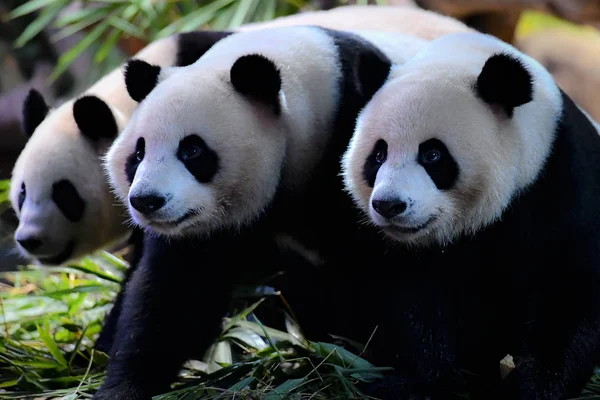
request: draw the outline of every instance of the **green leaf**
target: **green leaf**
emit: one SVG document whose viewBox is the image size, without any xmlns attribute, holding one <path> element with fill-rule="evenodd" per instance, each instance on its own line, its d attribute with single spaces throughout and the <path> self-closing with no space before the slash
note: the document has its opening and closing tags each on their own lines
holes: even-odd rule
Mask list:
<svg viewBox="0 0 600 400">
<path fill-rule="evenodd" d="M 104 32 L 108 29 L 109 23 L 105 20 L 94 28 L 91 32 L 80 41 L 70 50 L 59 58 L 58 64 L 50 78 L 51 81 L 55 81 L 61 74 L 65 72 L 68 68 L 81 53 L 99 39 Z"/>
<path fill-rule="evenodd" d="M 68 366 L 67 360 L 65 358 L 56 343 L 50 335 L 44 328 L 37 324 L 37 330 L 40 335 L 40 337 L 52 355 L 59 363 L 62 367 L 67 368 Z"/>
<path fill-rule="evenodd" d="M 142 39 L 146 39 L 144 32 L 134 25 L 122 18 L 114 15 L 108 18 L 108 22 L 114 27 L 121 30 L 123 32 L 137 38 Z"/>
<path fill-rule="evenodd" d="M 117 29 L 113 29 L 96 54 L 94 59 L 96 63 L 100 63 L 104 61 L 107 56 L 109 55 L 110 51 L 114 50 L 115 47 L 119 39 L 123 36 L 123 32 Z"/>
<path fill-rule="evenodd" d="M 238 382 L 229 388 L 228 391 L 231 392 L 235 393 L 240 391 L 247 387 L 250 383 L 252 383 L 255 379 L 254 377 L 250 376 Z"/>
<path fill-rule="evenodd" d="M 89 274 L 93 275 L 104 280 L 116 283 L 120 283 L 121 279 L 103 271 L 97 264 L 85 260 L 80 264 L 72 264 L 68 265 L 68 268 Z"/>
<path fill-rule="evenodd" d="M 56 0 L 29 0 L 9 13 L 8 16 L 9 19 L 14 19 L 19 17 L 33 12 L 47 6 L 51 6 Z"/>
<path fill-rule="evenodd" d="M 49 25 L 62 8 L 69 0 L 55 0 L 55 4 L 53 4 L 44 9 L 36 19 L 30 24 L 25 29 L 20 36 L 16 39 L 15 44 L 16 48 L 22 47 Z"/>
<path fill-rule="evenodd" d="M 51 42 L 57 42 L 78 32 L 106 18 L 106 13 L 102 12 L 92 14 L 90 17 L 73 24 L 61 29 L 61 30 L 51 36 Z"/>
<path fill-rule="evenodd" d="M 73 11 L 58 17 L 54 25 L 57 28 L 62 28 L 69 25 L 86 20 L 93 18 L 98 14 L 102 14 L 105 18 L 110 13 L 110 8 L 106 6 L 102 7 L 91 7 Z"/>
<path fill-rule="evenodd" d="M 263 400 L 279 400 L 283 399 L 288 398 L 292 391 L 305 382 L 307 378 L 299 378 L 295 379 L 290 379 L 278 386 L 270 393 L 263 398 Z"/>
</svg>

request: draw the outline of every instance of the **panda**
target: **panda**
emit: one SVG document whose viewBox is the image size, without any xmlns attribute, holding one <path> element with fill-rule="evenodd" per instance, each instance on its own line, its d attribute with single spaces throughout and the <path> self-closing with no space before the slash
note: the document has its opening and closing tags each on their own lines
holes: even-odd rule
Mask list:
<svg viewBox="0 0 600 400">
<path fill-rule="evenodd" d="M 124 127 L 136 104 L 126 93 L 120 67 L 93 85 L 81 96 L 65 103 L 52 111 L 40 93 L 35 89 L 31 89 L 23 104 L 23 131 L 29 138 L 13 169 L 10 199 L 20 222 L 14 236 L 18 247 L 27 255 L 46 265 L 57 265 L 123 241 L 130 235 L 130 229 L 123 223 L 124 209 L 115 206 L 115 200 L 109 189 L 102 169 L 100 157 Z M 200 34 L 180 34 L 156 41 L 139 52 L 135 57 L 164 66 L 187 65 L 193 62 L 212 44 L 228 34 L 220 32 L 204 32 Z"/>
<path fill-rule="evenodd" d="M 23 131 L 31 138 L 22 152 L 12 172 L 11 202 L 20 222 L 14 236 L 18 248 L 28 256 L 43 264 L 54 265 L 78 258 L 102 248 L 109 248 L 124 241 L 132 232 L 123 209 L 116 205 L 102 172 L 98 158 L 125 125 L 136 104 L 127 94 L 124 87 L 122 69 L 118 68 L 89 88 L 81 99 L 76 98 L 51 111 L 40 93 L 33 89 L 23 104 Z M 329 27 L 353 27 L 359 29 L 376 28 L 381 31 L 406 31 L 427 39 L 450 32 L 470 29 L 456 20 L 412 7 L 346 6 L 327 11 L 309 12 L 261 23 L 254 23 L 239 27 L 237 31 L 250 31 L 272 26 L 282 26 L 309 23 Z M 189 65 L 216 41 L 233 32 L 198 31 L 175 35 L 151 44 L 134 57 L 160 66 Z"/>
<path fill-rule="evenodd" d="M 456 33 L 434 40 L 408 62 L 393 69 L 386 83 L 359 114 L 355 132 L 342 161 L 344 188 L 375 231 L 381 234 L 380 250 L 363 256 L 371 268 L 335 286 L 331 298 L 347 292 L 349 285 L 359 289 L 352 314 L 366 315 L 364 323 L 372 328 L 379 325 L 370 350 L 384 346 L 390 357 L 377 359 L 378 365 L 390 366 L 403 373 L 385 382 L 398 393 L 436 397 L 470 388 L 478 399 L 561 399 L 578 397 L 600 359 L 600 206 L 600 140 L 596 126 L 565 93 L 538 62 L 494 37 L 473 33 Z M 507 355 L 514 357 L 516 367 L 502 380 L 498 362 Z M 358 256 L 349 249 L 348 259 Z M 332 304 L 322 303 L 318 305 L 326 309 Z M 349 317 L 342 310 L 340 319 Z"/>
<path fill-rule="evenodd" d="M 393 62 L 400 63 L 415 54 L 427 41 L 412 36 L 368 31 L 345 32 L 314 26 L 297 26 L 266 29 L 237 33 L 219 41 L 191 66 L 163 68 L 138 60 L 129 61 L 124 73 L 127 90 L 140 104 L 126 128 L 107 152 L 105 164 L 112 188 L 128 209 L 133 221 L 147 232 L 142 258 L 127 288 L 105 382 L 94 399 L 146 399 L 167 389 L 185 360 L 196 354 L 202 354 L 216 337 L 230 299 L 233 285 L 246 277 L 256 278 L 277 268 L 277 233 L 316 238 L 324 244 L 333 229 L 316 225 L 327 215 L 336 231 L 352 207 L 324 208 L 322 202 L 344 197 L 338 163 L 349 141 L 358 112 L 384 82 Z M 158 343 L 169 331 L 169 321 L 184 321 L 195 339 L 192 347 L 187 342 L 163 352 Z M 199 318 L 191 317 L 206 300 L 211 307 L 203 307 Z M 151 366 L 161 364 L 160 372 Z M 179 278 L 185 273 L 185 283 Z"/>
<path fill-rule="evenodd" d="M 15 236 L 18 248 L 44 265 L 60 264 L 73 260 L 102 248 L 110 248 L 127 240 L 134 244 L 133 268 L 141 251 L 141 232 L 127 224 L 127 213 L 115 200 L 100 169 L 99 157 L 123 128 L 136 105 L 125 92 L 121 69 L 117 69 L 94 85 L 82 96 L 66 103 L 54 110 L 50 109 L 39 92 L 32 90 L 24 105 L 24 131 L 31 137 L 16 164 L 12 175 L 11 202 L 20 220 Z M 345 6 L 329 11 L 308 12 L 263 23 L 255 23 L 240 27 L 237 31 L 256 30 L 273 25 L 280 26 L 301 24 L 305 21 L 327 27 L 345 26 L 361 28 L 375 27 L 382 31 L 409 31 L 421 37 L 428 38 L 454 31 L 469 30 L 465 25 L 453 19 L 422 10 L 405 7 Z M 151 44 L 135 57 L 162 66 L 192 64 L 211 44 L 232 32 L 199 31 L 176 35 Z M 104 333 L 98 338 L 99 349 L 106 350 L 111 344 L 105 341 Z"/>
</svg>

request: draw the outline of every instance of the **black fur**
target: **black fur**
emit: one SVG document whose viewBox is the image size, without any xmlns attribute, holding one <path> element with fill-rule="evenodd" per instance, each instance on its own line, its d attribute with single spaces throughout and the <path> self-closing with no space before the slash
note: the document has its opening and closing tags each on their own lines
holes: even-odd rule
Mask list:
<svg viewBox="0 0 600 400">
<path fill-rule="evenodd" d="M 23 116 L 22 129 L 27 137 L 31 137 L 35 130 L 45 118 L 50 110 L 43 97 L 40 92 L 32 88 L 25 99 L 23 106 Z"/>
<path fill-rule="evenodd" d="M 113 139 L 119 134 L 119 129 L 115 118 L 109 106 L 104 101 L 97 97 L 92 95 L 87 95 L 76 100 L 73 105 L 73 115 L 76 123 L 81 133 L 86 137 L 94 141 L 102 139 Z"/>
<path fill-rule="evenodd" d="M 374 187 L 375 182 L 377 174 L 381 166 L 387 157 L 387 152 L 388 146 L 386 141 L 380 138 L 375 144 L 374 148 L 370 154 L 367 158 L 363 167 L 363 176 L 369 187 Z M 382 161 L 379 161 L 377 158 L 378 154 L 383 154 L 385 155 Z"/>
<path fill-rule="evenodd" d="M 69 180 L 64 179 L 54 183 L 52 187 L 52 199 L 56 205 L 67 219 L 72 222 L 77 222 L 82 219 L 86 206 L 86 202 L 79 194 L 76 188 Z"/>
<path fill-rule="evenodd" d="M 161 67 L 156 65 L 152 65 L 142 60 L 136 59 L 131 59 L 126 64 L 124 71 L 125 82 L 128 93 L 133 100 L 139 103 L 155 88 L 158 83 L 161 70 Z"/>
<path fill-rule="evenodd" d="M 231 297 L 231 287 L 245 272 L 255 283 L 258 275 L 270 276 L 275 268 L 282 265 L 278 251 L 271 239 L 274 232 L 299 236 L 302 241 L 313 241 L 325 248 L 333 247 L 335 251 L 346 247 L 345 237 L 339 236 L 339 232 L 350 235 L 355 231 L 356 211 L 342 191 L 339 162 L 352 134 L 357 114 L 377 89 L 372 83 L 362 84 L 356 81 L 357 77 L 370 77 L 374 75 L 360 69 L 378 65 L 377 71 L 386 70 L 380 65 L 391 67 L 391 61 L 371 44 L 353 35 L 326 30 L 334 39 L 338 49 L 343 76 L 339 83 L 340 102 L 332 136 L 324 158 L 316 169 L 314 184 L 305 194 L 287 191 L 286 183 L 282 182 L 278 194 L 266 213 L 250 227 L 242 228 L 240 232 L 224 232 L 211 234 L 209 239 L 172 240 L 168 241 L 157 238 L 146 238 L 146 248 L 140 264 L 127 288 L 106 382 L 94 399 L 145 399 L 165 389 L 176 374 L 184 361 L 195 354 L 203 354 L 207 347 L 215 338 Z M 171 321 L 184 321 L 196 347 L 190 348 L 189 342 L 179 341 L 167 349 L 161 343 L 171 332 Z M 201 262 L 201 268 L 189 268 L 190 261 Z M 337 207 L 323 207 L 324 199 Z M 273 79 L 270 92 L 275 93 L 276 84 Z M 332 236 L 340 241 L 330 246 Z"/>
<path fill-rule="evenodd" d="M 280 112 L 279 92 L 281 88 L 281 78 L 280 73 L 276 65 L 270 59 L 258 54 L 251 54 L 240 57 L 232 66 L 230 72 L 230 81 L 234 88 L 239 92 L 272 107 L 277 115 Z"/>
<path fill-rule="evenodd" d="M 365 355 L 377 365 L 395 367 L 395 373 L 365 388 L 368 394 L 384 399 L 423 398 L 459 398 L 458 394 L 471 391 L 471 399 L 543 399 L 554 400 L 578 397 L 600 359 L 600 237 L 600 211 L 597 200 L 600 195 L 600 138 L 591 124 L 564 93 L 564 110 L 558 126 L 552 152 L 537 181 L 515 199 L 500 220 L 471 238 L 466 236 L 446 247 L 434 247 L 419 251 L 388 243 L 365 231 L 364 239 L 348 243 L 342 256 L 308 277 L 306 269 L 291 272 L 286 285 L 280 287 L 306 333 L 313 340 L 331 333 L 365 342 L 375 332 Z M 499 362 L 507 353 L 515 357 L 517 368 L 504 380 L 500 379 Z"/>
<path fill-rule="evenodd" d="M 459 175 L 459 167 L 456 161 L 452 156 L 443 142 L 436 138 L 425 141 L 419 145 L 419 162 L 427 172 L 439 190 L 448 190 L 454 187 Z M 439 159 L 434 162 L 427 162 L 426 156 L 427 152 L 435 149 L 439 155 Z"/>
<path fill-rule="evenodd" d="M 216 152 L 207 145 L 203 139 L 196 135 L 189 135 L 180 141 L 177 152 L 177 157 L 185 166 L 190 173 L 201 183 L 210 183 L 218 171 L 219 167 L 219 158 Z"/>
<path fill-rule="evenodd" d="M 22 182 L 21 185 L 21 189 L 19 193 L 18 200 L 18 206 L 19 210 L 21 210 L 23 206 L 26 199 L 26 186 L 24 182 Z"/>
<path fill-rule="evenodd" d="M 509 117 L 512 117 L 514 108 L 527 103 L 531 101 L 533 97 L 533 84 L 531 74 L 521 60 L 514 56 L 506 53 L 500 53 L 491 56 L 484 65 L 476 83 L 476 91 L 483 100 L 489 104 L 501 106 Z"/>
<path fill-rule="evenodd" d="M 176 66 L 185 66 L 193 64 L 217 42 L 233 33 L 234 32 L 222 31 L 195 31 L 178 34 L 178 49 L 176 61 Z"/>
<path fill-rule="evenodd" d="M 128 156 L 125 167 L 125 173 L 128 180 L 129 184 L 132 184 L 138 167 L 145 155 L 145 139 L 141 136 L 136 142 L 136 146 L 134 152 Z"/>
<path fill-rule="evenodd" d="M 121 285 L 121 289 L 115 300 L 111 309 L 105 320 L 101 331 L 98 338 L 95 343 L 94 348 L 105 353 L 109 353 L 112 346 L 117 329 L 118 318 L 121 313 L 123 300 L 127 286 L 134 272 L 138 266 L 143 253 L 143 245 L 144 235 L 143 230 L 135 227 L 127 243 L 133 248 L 129 260 L 129 267 L 125 273 Z"/>
</svg>

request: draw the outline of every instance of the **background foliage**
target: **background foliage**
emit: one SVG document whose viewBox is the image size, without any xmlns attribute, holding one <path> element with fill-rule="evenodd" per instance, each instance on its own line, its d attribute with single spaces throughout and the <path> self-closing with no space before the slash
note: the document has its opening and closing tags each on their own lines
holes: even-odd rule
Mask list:
<svg viewBox="0 0 600 400">
<path fill-rule="evenodd" d="M 207 1 L 187 0 L 98 0 L 94 1 L 78 0 L 28 0 L 11 12 L 8 17 L 11 19 L 39 11 L 38 17 L 27 27 L 16 41 L 15 46 L 22 47 L 48 26 L 59 29 L 52 39 L 58 40 L 83 30 L 87 34 L 69 51 L 61 56 L 51 79 L 55 79 L 67 70 L 74 60 L 93 44 L 100 44 L 95 53 L 95 62 L 102 63 L 123 39 L 132 39 L 142 44 L 179 32 L 185 32 L 205 27 L 217 30 L 232 29 L 245 23 L 271 20 L 277 17 L 295 13 L 308 4 L 308 0 L 211 0 Z"/>
</svg>

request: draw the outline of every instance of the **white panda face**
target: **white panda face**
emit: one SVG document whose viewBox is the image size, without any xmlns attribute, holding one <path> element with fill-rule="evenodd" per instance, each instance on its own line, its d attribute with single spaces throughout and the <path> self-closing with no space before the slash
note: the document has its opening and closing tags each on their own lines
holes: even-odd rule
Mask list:
<svg viewBox="0 0 600 400">
<path fill-rule="evenodd" d="M 93 251 L 124 239 L 128 229 L 122 224 L 124 210 L 118 208 L 104 176 L 98 147 L 107 148 L 82 133 L 73 118 L 72 103 L 66 103 L 60 108 L 51 112 L 47 118 L 38 120 L 40 125 L 34 125 L 32 135 L 18 159 L 12 174 L 10 200 L 20 222 L 14 236 L 17 247 L 26 255 L 45 265 L 57 265 L 76 259 Z"/>
<path fill-rule="evenodd" d="M 255 218 L 269 203 L 276 191 L 285 149 L 285 141 L 281 131 L 281 123 L 272 110 L 235 92 L 226 75 L 219 71 L 207 71 L 200 77 L 181 70 L 163 81 L 143 100 L 126 129 L 107 153 L 106 166 L 112 185 L 123 203 L 127 205 L 133 223 L 164 235 L 174 236 L 207 233 L 222 227 L 239 226 Z"/>
<path fill-rule="evenodd" d="M 343 159 L 343 173 L 345 188 L 373 223 L 392 238 L 409 245 L 447 244 L 464 235 L 474 234 L 499 218 L 515 196 L 535 181 L 550 152 L 562 104 L 560 92 L 547 72 L 536 62 L 493 37 L 476 33 L 449 34 L 432 42 L 424 51 L 392 73 L 392 77 L 361 112 L 354 135 Z"/>
<path fill-rule="evenodd" d="M 505 149 L 497 133 L 494 115 L 470 93 L 457 87 L 444 87 L 436 83 L 429 85 L 423 82 L 412 84 L 390 84 L 377 94 L 361 115 L 353 141 L 345 157 L 346 181 L 351 193 L 369 216 L 372 222 L 396 240 L 412 244 L 449 241 L 464 229 L 486 222 L 477 211 L 486 200 L 482 193 L 493 190 L 504 177 L 493 175 L 494 165 L 505 165 Z"/>
</svg>

